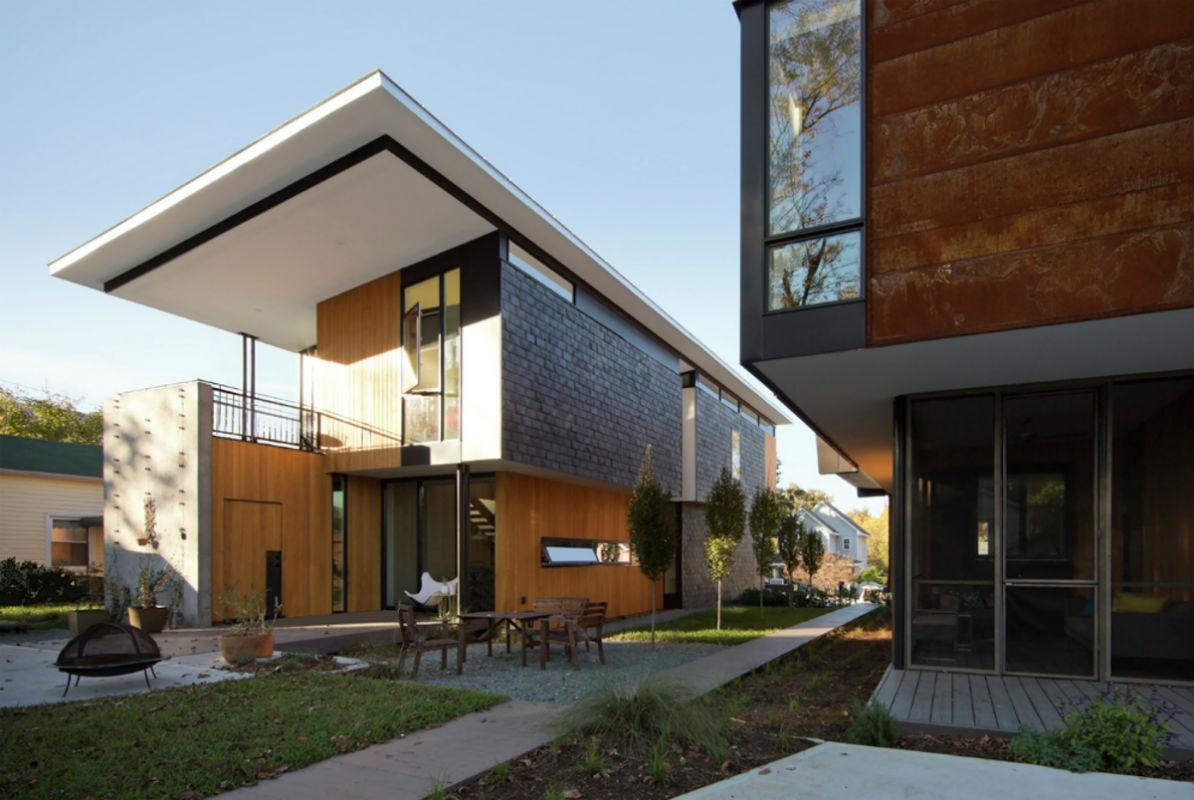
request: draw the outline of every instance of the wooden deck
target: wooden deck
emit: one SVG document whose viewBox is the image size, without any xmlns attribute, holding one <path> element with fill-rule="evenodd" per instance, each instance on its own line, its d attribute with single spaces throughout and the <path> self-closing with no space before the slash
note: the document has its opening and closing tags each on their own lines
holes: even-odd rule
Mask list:
<svg viewBox="0 0 1194 800">
<path fill-rule="evenodd" d="M 1059 727 L 1066 713 L 1100 695 L 1109 684 L 1091 681 L 952 673 L 926 670 L 897 670 L 889 667 L 871 698 L 889 709 L 903 731 L 957 735 L 967 733 L 1010 736 L 1022 729 L 1049 730 Z M 1184 757 L 1194 752 L 1194 688 L 1140 684 L 1116 683 L 1115 687 L 1135 692 L 1149 699 L 1155 696 L 1177 712 L 1169 726 L 1174 735 L 1169 748 Z"/>
</svg>

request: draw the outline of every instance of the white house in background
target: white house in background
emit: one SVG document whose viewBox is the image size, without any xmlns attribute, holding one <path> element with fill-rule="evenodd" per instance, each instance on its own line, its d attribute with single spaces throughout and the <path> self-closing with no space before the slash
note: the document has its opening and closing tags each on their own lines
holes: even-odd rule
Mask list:
<svg viewBox="0 0 1194 800">
<path fill-rule="evenodd" d="M 820 534 L 825 544 L 826 553 L 847 556 L 853 560 L 855 577 L 867 567 L 869 533 L 852 521 L 845 513 L 828 503 L 820 503 L 812 509 L 805 509 L 800 512 L 800 517 L 807 529 L 815 531 Z M 773 560 L 771 583 L 784 583 L 786 571 L 778 554 Z"/>
</svg>

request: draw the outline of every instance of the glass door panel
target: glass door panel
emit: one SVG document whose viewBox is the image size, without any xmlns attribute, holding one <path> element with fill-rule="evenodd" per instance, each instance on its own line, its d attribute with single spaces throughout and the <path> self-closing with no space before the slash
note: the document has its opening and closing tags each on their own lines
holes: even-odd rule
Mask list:
<svg viewBox="0 0 1194 800">
<path fill-rule="evenodd" d="M 912 593 L 910 616 L 911 664 L 990 670 L 994 669 L 995 614 L 995 575 L 991 535 L 994 525 L 993 483 L 995 472 L 995 397 L 984 396 L 914 401 L 912 405 L 909 488 L 911 554 L 909 559 Z"/>
<path fill-rule="evenodd" d="M 383 568 L 386 607 L 395 607 L 397 603 L 409 601 L 403 591 L 417 592 L 419 588 L 418 537 L 418 483 L 409 482 L 391 482 L 384 484 L 383 517 L 384 521 L 383 542 L 384 555 Z"/>
<path fill-rule="evenodd" d="M 1094 653 L 1099 630 L 1095 590 L 1097 487 L 1097 404 L 1095 391 L 1086 391 L 1010 396 L 1004 402 L 1004 471 L 1002 529 L 1005 572 L 1005 671 L 1092 677 L 1095 671 Z"/>
<path fill-rule="evenodd" d="M 421 558 L 421 570 L 429 573 L 436 581 L 447 582 L 457 577 L 456 550 L 456 485 L 454 480 L 422 482 L 423 509 L 420 522 L 419 543 Z"/>
</svg>

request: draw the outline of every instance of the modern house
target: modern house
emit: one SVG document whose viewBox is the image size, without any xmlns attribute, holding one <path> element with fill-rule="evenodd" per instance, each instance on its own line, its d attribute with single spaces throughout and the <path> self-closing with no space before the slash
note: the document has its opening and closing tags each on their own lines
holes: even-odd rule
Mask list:
<svg viewBox="0 0 1194 800">
<path fill-rule="evenodd" d="M 290 617 L 391 608 L 417 590 L 424 571 L 439 581 L 458 578 L 463 607 L 523 609 L 542 595 L 583 595 L 607 601 L 614 616 L 647 610 L 654 591 L 662 605 L 705 605 L 713 594 L 703 566 L 703 497 L 722 468 L 731 468 L 748 490 L 776 481 L 775 426 L 787 422 L 786 412 L 761 394 L 381 72 L 373 72 L 49 265 L 54 276 L 244 336 L 241 387 L 198 381 L 116 395 L 104 407 L 105 532 L 110 570 L 131 580 L 142 565 L 174 567 L 185 579 L 183 614 L 194 625 L 224 616 L 219 598 L 228 588 L 266 590 Z M 654 588 L 630 561 L 626 523 L 627 499 L 649 445 L 655 470 L 674 496 L 683 541 L 676 567 Z M 299 354 L 297 402 L 264 398 L 255 391 L 255 351 L 259 340 Z M 749 546 L 743 545 L 741 588 L 752 584 Z"/>
<path fill-rule="evenodd" d="M 37 440 L 0 434 L 0 559 L 13 558 L 61 567 L 70 571 L 82 572 L 90 568 L 102 570 L 104 562 L 102 452 L 100 446 Z"/>
<path fill-rule="evenodd" d="M 1194 7 L 1186 0 L 1073 0 L 1026 3 L 916 3 L 869 0 L 740 0 L 741 66 L 741 362 L 818 433 L 821 472 L 840 475 L 865 496 L 890 496 L 895 669 L 925 698 L 940 690 L 1011 692 L 1008 709 L 1020 710 L 1024 688 L 1056 686 L 1049 678 L 1194 683 L 1194 165 Z"/>
</svg>

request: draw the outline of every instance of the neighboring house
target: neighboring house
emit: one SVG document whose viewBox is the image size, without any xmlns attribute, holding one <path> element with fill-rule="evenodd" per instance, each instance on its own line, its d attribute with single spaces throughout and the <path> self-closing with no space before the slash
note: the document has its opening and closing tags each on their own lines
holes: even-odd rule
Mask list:
<svg viewBox="0 0 1194 800">
<path fill-rule="evenodd" d="M 101 570 L 104 562 L 102 452 L 101 446 L 45 441 L 0 434 L 0 559 L 12 558 L 59 566 L 72 571 L 85 571 L 90 565 Z"/>
<path fill-rule="evenodd" d="M 185 577 L 183 611 L 189 623 L 203 624 L 225 612 L 213 599 L 230 587 L 266 589 L 289 617 L 390 608 L 418 588 L 423 571 L 440 580 L 460 577 L 462 602 L 471 608 L 527 608 L 538 595 L 583 595 L 607 601 L 614 616 L 647 610 L 653 589 L 630 561 L 626 523 L 628 497 L 649 444 L 658 478 L 674 493 L 683 542 L 676 565 L 657 589 L 662 605 L 707 606 L 714 594 L 704 566 L 703 500 L 721 468 L 732 468 L 748 493 L 775 482 L 775 427 L 788 417 L 379 71 L 375 71 L 50 265 L 52 275 L 235 333 L 244 333 L 244 384 L 237 389 L 200 381 L 121 394 L 106 401 L 104 439 L 108 568 L 131 580 L 140 566 L 170 564 Z M 299 353 L 299 400 L 289 404 L 255 394 L 255 341 Z M 753 585 L 753 559 L 744 541 L 728 593 Z"/>
<path fill-rule="evenodd" d="M 831 504 L 823 502 L 811 509 L 801 509 L 799 516 L 807 531 L 815 532 L 822 538 L 828 560 L 840 563 L 848 574 L 840 574 L 843 570 L 834 570 L 833 576 L 823 576 L 830 585 L 836 585 L 839 580 L 850 582 L 867 566 L 867 543 L 870 535 L 855 523 L 844 513 Z M 778 556 L 773 561 L 773 578 L 780 579 L 786 577 L 786 570 Z"/>
<path fill-rule="evenodd" d="M 1175 681 L 1194 680 L 1194 313 L 1194 14 L 1185 0 L 1150 2 L 1147 15 L 1132 1 L 934 4 L 738 0 L 742 50 L 741 361 L 816 431 L 821 472 L 840 475 L 866 496 L 890 495 L 895 666 L 1027 675 Z"/>
</svg>

